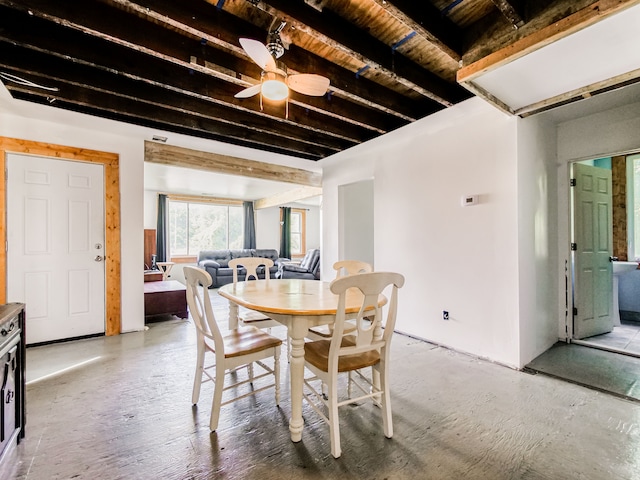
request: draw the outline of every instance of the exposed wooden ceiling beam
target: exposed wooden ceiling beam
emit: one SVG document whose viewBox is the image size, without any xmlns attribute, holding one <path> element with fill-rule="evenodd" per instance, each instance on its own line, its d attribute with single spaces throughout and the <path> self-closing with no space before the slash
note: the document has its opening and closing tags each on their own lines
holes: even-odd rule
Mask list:
<svg viewBox="0 0 640 480">
<path fill-rule="evenodd" d="M 332 154 L 335 150 L 253 131 L 242 132 L 214 120 L 160 107 L 123 100 L 93 91 L 82 96 L 77 94 L 68 102 L 64 96 L 55 97 L 55 102 L 50 101 L 54 98 L 44 93 L 35 92 L 24 87 L 12 85 L 7 88 L 14 98 L 52 106 L 132 124 L 169 131 L 254 148 L 258 148 L 276 153 L 293 155 L 312 160 L 317 160 Z"/>
<path fill-rule="evenodd" d="M 99 57 L 85 45 L 93 38 L 112 43 L 129 50 L 133 53 L 124 52 L 116 58 L 112 55 L 100 56 L 104 62 L 125 64 L 113 69 L 123 72 L 136 68 L 135 62 L 127 58 L 139 54 L 153 57 L 164 62 L 170 62 L 182 68 L 184 73 L 175 72 L 179 75 L 184 75 L 192 69 L 231 84 L 227 86 L 219 85 L 216 90 L 217 100 L 240 109 L 246 109 L 250 103 L 233 97 L 241 88 L 250 84 L 241 77 L 260 77 L 260 69 L 253 63 L 200 43 L 198 40 L 189 38 L 141 20 L 132 19 L 130 15 L 111 9 L 104 11 L 104 5 L 99 9 L 77 14 L 74 9 L 71 14 L 58 17 L 46 9 L 35 10 L 36 6 L 47 3 L 40 0 L 26 0 L 23 9 L 30 9 L 33 27 L 24 30 L 15 28 L 15 37 L 48 36 L 54 44 L 59 45 L 58 51 L 68 50 L 68 44 L 76 45 L 75 50 L 83 50 L 93 59 Z M 367 128 L 372 128 L 379 134 L 405 124 L 407 120 L 398 121 L 387 118 L 382 114 L 338 98 L 315 98 L 293 93 L 290 102 L 304 110 L 328 115 L 333 118 Z M 224 68 L 214 69 L 189 62 L 194 52 L 212 60 L 217 66 L 223 64 Z M 173 82 L 174 78 L 157 76 L 149 67 L 150 61 L 141 57 L 141 75 L 158 78 L 166 78 L 167 83 Z M 37 23 L 38 17 L 53 20 L 71 31 L 57 30 L 46 22 Z M 73 42 L 72 30 L 88 34 L 77 38 L 78 42 Z M 326 118 L 317 121 L 318 126 L 329 124 Z M 9 22 L 24 28 L 25 19 L 17 23 Z M 15 12 L 8 11 L 6 15 L 15 15 Z M 105 24 L 104 17 L 112 19 Z M 345 132 L 341 127 L 336 132 Z M 432 109 L 420 116 L 431 113 Z M 0 0 L 1 5 L 6 0 Z"/>
<path fill-rule="evenodd" d="M 40 96 L 56 106 L 54 102 L 72 104 L 87 108 L 92 107 L 105 113 L 127 115 L 132 117 L 139 112 L 141 119 L 156 125 L 160 122 L 189 130 L 196 134 L 216 135 L 220 139 L 227 138 L 231 141 L 250 141 L 255 145 L 256 141 L 264 142 L 280 149 L 287 148 L 316 157 L 337 152 L 354 145 L 354 142 L 335 140 L 322 135 L 302 135 L 293 128 L 286 126 L 276 128 L 268 122 L 259 123 L 254 120 L 246 124 L 239 123 L 236 116 L 233 121 L 217 115 L 214 107 L 210 113 L 199 108 L 199 102 L 191 98 L 149 87 L 141 97 L 139 90 L 129 91 L 121 84 L 117 96 L 110 90 L 97 85 L 85 85 L 77 83 L 61 83 L 51 77 L 40 77 L 31 72 L 11 70 L 9 72 L 42 84 L 59 86 L 60 91 L 53 93 L 45 91 L 40 92 Z M 11 93 L 18 91 L 24 93 L 31 90 L 9 83 L 7 87 Z"/>
<path fill-rule="evenodd" d="M 235 175 L 320 188 L 322 184 L 322 174 L 306 170 L 283 166 L 219 154 L 194 150 L 170 145 L 160 144 L 156 142 L 145 141 L 145 161 L 166 165 L 188 168 L 223 174 Z"/>
<path fill-rule="evenodd" d="M 339 122 L 329 121 L 315 110 L 308 110 L 295 104 L 290 105 L 290 119 L 284 118 L 284 105 L 270 107 L 265 104 L 265 111 L 260 111 L 257 98 L 241 101 L 234 98 L 235 88 L 226 82 L 221 81 L 199 72 L 189 71 L 178 65 L 177 69 L 170 63 L 133 51 L 127 51 L 126 47 L 114 46 L 69 30 L 57 29 L 46 23 L 41 23 L 34 19 L 27 29 L 23 22 L 12 22 L 0 32 L 0 38 L 36 50 L 38 45 L 46 44 L 49 51 L 44 52 L 74 64 L 83 64 L 105 72 L 116 72 L 120 75 L 151 85 L 155 85 L 255 116 L 264 117 L 281 124 L 299 123 L 299 127 L 358 142 L 371 138 L 373 132 L 368 133 L 359 125 L 341 122 L 345 117 L 333 114 L 334 109 L 339 108 L 340 100 L 325 100 L 327 110 Z M 344 115 L 350 114 L 364 126 L 368 118 L 377 119 L 376 114 L 368 109 L 351 105 L 349 111 L 343 111 Z M 91 62 L 98 58 L 102 59 L 101 66 Z M 392 128 L 396 125 L 390 124 L 383 126 Z"/>
<path fill-rule="evenodd" d="M 456 61 L 461 61 L 462 43 L 462 31 L 448 18 L 440 14 L 439 10 L 427 1 L 419 2 L 412 0 L 372 0 L 377 4 L 399 20 Z"/>
<path fill-rule="evenodd" d="M 467 97 L 457 86 L 449 83 L 432 73 L 420 67 L 376 38 L 355 26 L 327 8 L 319 11 L 298 0 L 269 0 L 268 2 L 258 1 L 255 6 L 274 16 L 283 20 L 326 44 L 355 58 L 372 68 L 382 72 L 401 84 L 445 106 L 450 106 Z"/>
<path fill-rule="evenodd" d="M 511 43 L 506 47 L 499 49 L 477 61 L 461 68 L 457 74 L 457 81 L 463 84 L 488 71 L 513 61 L 569 35 L 585 28 L 611 15 L 636 4 L 640 4 L 640 0 L 598 0 L 578 11 Z"/>
<path fill-rule="evenodd" d="M 248 59 L 239 44 L 239 37 L 245 37 L 263 41 L 267 37 L 267 32 L 202 0 L 183 0 L 179 3 L 163 0 L 148 0 L 141 4 L 128 0 L 107 0 L 111 3 L 122 8 L 133 10 L 139 15 L 168 25 L 230 52 L 242 59 Z M 436 106 L 427 101 L 415 101 L 363 77 L 356 78 L 354 73 L 320 57 L 291 44 L 283 59 L 291 73 L 319 73 L 331 79 L 330 90 L 335 94 L 366 106 L 401 118 L 407 121 L 413 121 L 437 110 Z M 314 100 L 309 98 L 308 104 Z"/>
<path fill-rule="evenodd" d="M 257 210 L 278 206 L 306 199 L 317 196 L 322 195 L 322 188 L 318 187 L 304 186 L 284 192 L 268 197 L 254 201 L 254 209 Z"/>
<path fill-rule="evenodd" d="M 519 8 L 516 8 L 515 0 L 492 0 L 495 5 L 501 12 L 508 21 L 512 24 L 515 29 L 519 28 L 524 25 L 524 21 L 522 16 L 519 12 Z"/>
</svg>

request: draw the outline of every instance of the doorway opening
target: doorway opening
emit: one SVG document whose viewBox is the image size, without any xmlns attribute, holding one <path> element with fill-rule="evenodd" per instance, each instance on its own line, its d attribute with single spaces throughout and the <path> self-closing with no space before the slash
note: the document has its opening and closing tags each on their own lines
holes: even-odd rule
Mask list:
<svg viewBox="0 0 640 480">
<path fill-rule="evenodd" d="M 640 358 L 640 300 L 640 271 L 638 267 L 639 256 L 636 245 L 640 246 L 640 154 L 628 154 L 578 162 L 572 165 L 571 185 L 571 259 L 573 308 L 572 343 Z"/>
</svg>

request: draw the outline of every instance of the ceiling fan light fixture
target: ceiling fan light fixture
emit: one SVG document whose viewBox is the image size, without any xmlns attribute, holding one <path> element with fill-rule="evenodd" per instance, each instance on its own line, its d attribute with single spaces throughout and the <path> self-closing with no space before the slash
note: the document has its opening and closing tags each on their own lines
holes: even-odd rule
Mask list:
<svg viewBox="0 0 640 480">
<path fill-rule="evenodd" d="M 272 79 L 268 80 L 265 80 L 262 84 L 261 92 L 264 98 L 274 101 L 279 101 L 284 100 L 288 97 L 289 93 L 289 89 L 287 85 L 282 81 L 277 79 Z"/>
</svg>

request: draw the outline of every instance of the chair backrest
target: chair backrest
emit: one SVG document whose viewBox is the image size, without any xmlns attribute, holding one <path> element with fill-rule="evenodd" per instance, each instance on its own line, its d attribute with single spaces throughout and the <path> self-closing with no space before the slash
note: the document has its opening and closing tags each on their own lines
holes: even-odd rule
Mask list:
<svg viewBox="0 0 640 480">
<path fill-rule="evenodd" d="M 224 343 L 217 323 L 214 316 L 208 289 L 212 282 L 212 278 L 206 270 L 191 266 L 184 266 L 184 272 L 187 290 L 186 292 L 188 308 L 199 335 L 213 340 L 216 354 L 224 354 Z"/>
<path fill-rule="evenodd" d="M 244 257 L 242 258 L 236 258 L 229 261 L 229 267 L 233 269 L 233 284 L 238 283 L 238 272 L 239 266 L 243 266 L 246 271 L 246 277 L 241 280 L 247 281 L 253 279 L 258 280 L 257 268 L 260 266 L 264 266 L 265 274 L 265 279 L 268 283 L 270 277 L 269 272 L 269 268 L 275 264 L 271 259 L 258 257 Z"/>
<path fill-rule="evenodd" d="M 353 260 L 342 260 L 334 263 L 333 267 L 336 272 L 336 278 L 357 274 L 373 272 L 373 268 L 371 264 L 363 261 Z"/>
<path fill-rule="evenodd" d="M 333 281 L 330 286 L 331 291 L 339 297 L 336 317 L 329 355 L 329 369 L 337 365 L 339 356 L 363 353 L 372 350 L 381 350 L 381 355 L 386 355 L 395 326 L 397 310 L 397 292 L 404 284 L 404 278 L 400 273 L 386 272 L 371 272 L 341 277 Z M 342 347 L 341 342 L 344 330 L 346 297 L 356 294 L 358 290 L 362 295 L 362 303 L 355 319 L 357 330 L 348 335 L 355 337 L 355 345 Z M 378 306 L 379 297 L 386 288 L 391 286 L 391 297 L 386 307 L 387 311 L 386 319 L 382 319 L 383 309 Z M 384 334 L 380 331 L 384 325 Z"/>
</svg>

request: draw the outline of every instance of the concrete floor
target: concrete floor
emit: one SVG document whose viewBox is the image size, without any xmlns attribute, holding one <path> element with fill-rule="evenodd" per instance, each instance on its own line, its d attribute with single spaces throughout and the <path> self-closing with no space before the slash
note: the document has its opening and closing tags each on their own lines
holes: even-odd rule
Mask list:
<svg viewBox="0 0 640 480">
<path fill-rule="evenodd" d="M 287 365 L 284 361 L 281 407 L 275 407 L 271 390 L 223 407 L 218 431 L 210 434 L 208 425 L 211 389 L 204 385 L 200 404 L 193 408 L 190 401 L 195 354 L 195 331 L 189 321 L 174 319 L 150 324 L 148 331 L 90 339 L 28 349 L 28 412 L 26 438 L 18 448 L 18 460 L 8 478 L 23 479 L 320 479 L 640 479 L 640 404 L 542 375 L 531 375 L 454 352 L 397 334 L 392 347 L 392 401 L 395 436 L 387 440 L 382 433 L 379 410 L 369 403 L 340 408 L 343 456 L 337 460 L 330 455 L 328 429 L 308 406 L 304 406 L 305 428 L 302 442 L 295 444 L 289 440 Z"/>
</svg>

